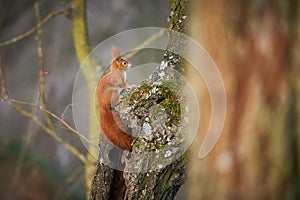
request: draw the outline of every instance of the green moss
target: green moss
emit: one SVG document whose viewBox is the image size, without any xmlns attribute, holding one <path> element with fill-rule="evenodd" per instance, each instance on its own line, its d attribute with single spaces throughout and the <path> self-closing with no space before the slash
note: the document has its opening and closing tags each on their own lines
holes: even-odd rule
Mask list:
<svg viewBox="0 0 300 200">
<path fill-rule="evenodd" d="M 181 118 L 180 100 L 178 97 L 176 90 L 175 91 L 176 85 L 173 80 L 167 80 L 162 82 L 162 84 L 158 85 L 153 85 L 149 83 L 146 83 L 131 93 L 128 104 L 131 106 L 134 106 L 134 109 L 146 107 L 147 109 L 156 104 L 162 106 L 167 114 L 168 118 L 166 124 L 168 127 L 179 122 Z"/>
</svg>

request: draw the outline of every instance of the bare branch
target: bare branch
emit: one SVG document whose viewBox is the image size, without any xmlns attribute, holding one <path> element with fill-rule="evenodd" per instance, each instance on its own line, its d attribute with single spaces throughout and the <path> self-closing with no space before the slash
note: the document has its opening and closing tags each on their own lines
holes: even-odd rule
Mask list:
<svg viewBox="0 0 300 200">
<path fill-rule="evenodd" d="M 37 104 L 32 103 L 18 100 L 13 99 L 9 98 L 8 99 L 0 98 L 0 101 L 4 101 L 17 104 L 29 106 L 36 108 L 48 114 L 55 119 L 62 123 L 68 130 L 77 135 L 81 138 L 86 142 L 93 146 L 93 147 L 97 147 L 97 145 L 96 145 L 91 142 L 84 136 L 73 128 L 66 122 L 62 119 L 50 111 L 43 107 Z"/>
<path fill-rule="evenodd" d="M 4 99 L 7 99 L 8 97 L 8 90 L 3 76 L 2 67 L 2 58 L 0 55 L 0 79 L 1 89 L 1 93 Z"/>
<path fill-rule="evenodd" d="M 163 30 L 162 28 L 161 30 L 154 34 L 150 37 L 144 41 L 138 46 L 136 48 L 137 50 L 130 53 L 124 56 L 125 59 L 129 59 L 139 53 L 142 49 L 150 44 L 161 37 L 165 32 L 164 28 Z"/>
<path fill-rule="evenodd" d="M 69 108 L 70 107 L 71 107 L 76 104 L 68 104 L 65 109 L 62 113 L 61 115 L 61 119 L 64 120 L 64 116 L 67 111 Z"/>
<path fill-rule="evenodd" d="M 15 43 L 29 36 L 35 32 L 46 23 L 51 19 L 56 16 L 62 14 L 68 15 L 68 9 L 60 9 L 62 10 L 55 11 L 50 13 L 34 27 L 27 31 L 22 34 L 8 40 L 1 42 L 0 43 L 0 47 L 7 46 L 11 44 Z"/>
<path fill-rule="evenodd" d="M 81 161 L 85 164 L 86 160 L 85 156 L 81 153 L 73 146 L 65 141 L 60 137 L 56 134 L 56 132 L 50 129 L 37 118 L 36 116 L 29 112 L 24 110 L 21 106 L 13 105 L 14 109 L 15 109 L 20 113 L 28 118 L 32 120 L 41 128 L 51 136 L 58 142 L 62 144 L 68 150 Z M 10 99 L 8 100 L 11 102 L 17 103 Z M 1 98 L 0 100 L 2 100 Z"/>
<path fill-rule="evenodd" d="M 16 105 L 12 105 L 13 108 L 26 117 L 30 119 L 35 122 L 35 123 L 58 142 L 62 144 L 68 150 L 81 161 L 86 164 L 86 159 L 84 155 L 78 151 L 75 147 L 70 144 L 66 142 L 60 137 L 57 135 L 55 131 L 50 129 L 39 120 L 36 116 L 29 112 L 25 110 L 20 106 Z M 26 105 L 34 107 L 39 109 L 55 118 L 63 124 L 72 132 L 83 138 L 88 142 L 89 142 L 87 139 L 69 125 L 54 114 L 44 108 L 43 107 L 36 104 L 22 101 L 20 101 L 8 98 L 0 98 L 0 101 L 3 101 L 11 103 Z"/>
<path fill-rule="evenodd" d="M 46 104 L 45 87 L 45 76 L 43 58 L 43 52 L 41 36 L 42 36 L 42 31 L 40 26 L 36 31 L 37 45 L 38 63 L 41 70 L 40 69 L 39 80 L 39 91 L 40 93 L 39 98 L 41 101 L 43 107 L 46 108 Z M 36 1 L 34 5 L 35 15 L 36 15 L 37 23 L 38 25 L 41 21 L 40 10 L 38 1 Z M 44 112 L 44 116 L 49 128 L 55 131 L 54 125 L 53 124 L 48 114 Z"/>
</svg>

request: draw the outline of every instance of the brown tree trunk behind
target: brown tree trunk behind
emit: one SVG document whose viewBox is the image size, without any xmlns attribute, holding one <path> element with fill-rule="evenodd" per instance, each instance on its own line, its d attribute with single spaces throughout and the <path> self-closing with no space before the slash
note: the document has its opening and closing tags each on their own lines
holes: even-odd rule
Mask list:
<svg viewBox="0 0 300 200">
<path fill-rule="evenodd" d="M 199 148 L 199 143 L 195 142 L 189 174 L 189 199 L 300 199 L 300 135 L 300 102 L 300 65 L 299 54 L 300 50 L 299 1 L 279 1 L 274 0 L 266 1 L 255 0 L 251 1 L 222 0 L 202 1 L 194 0 L 192 6 L 192 24 L 191 35 L 202 44 L 217 64 L 224 80 L 227 96 L 227 118 L 223 132 L 216 146 L 210 154 L 203 160 L 197 159 Z M 210 104 L 208 94 L 204 92 L 201 107 L 202 125 L 200 135 L 205 133 L 210 114 Z"/>
</svg>

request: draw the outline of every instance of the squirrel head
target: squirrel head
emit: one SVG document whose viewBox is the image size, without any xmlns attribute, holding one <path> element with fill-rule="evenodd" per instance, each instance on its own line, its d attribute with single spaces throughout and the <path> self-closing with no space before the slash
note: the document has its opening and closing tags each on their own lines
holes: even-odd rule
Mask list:
<svg viewBox="0 0 300 200">
<path fill-rule="evenodd" d="M 123 71 L 124 71 L 130 68 L 131 67 L 131 63 L 128 61 L 122 58 L 121 55 L 120 51 L 117 47 L 113 46 L 112 47 L 112 58 L 113 60 L 111 66 L 112 69 L 117 69 Z"/>
</svg>

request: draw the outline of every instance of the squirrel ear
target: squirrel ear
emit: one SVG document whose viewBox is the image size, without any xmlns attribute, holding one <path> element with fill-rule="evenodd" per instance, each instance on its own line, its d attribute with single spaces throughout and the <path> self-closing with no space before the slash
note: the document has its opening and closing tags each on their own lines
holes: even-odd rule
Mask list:
<svg viewBox="0 0 300 200">
<path fill-rule="evenodd" d="M 118 48 L 114 46 L 112 46 L 112 59 L 114 60 L 119 57 L 121 56 L 121 54 L 119 48 Z"/>
</svg>

